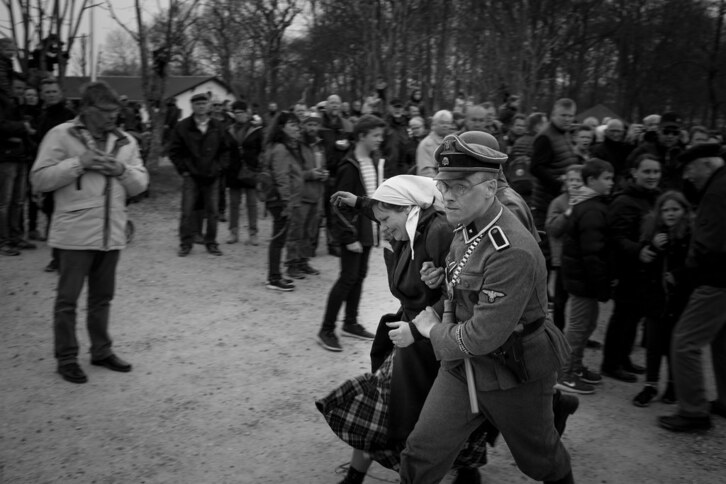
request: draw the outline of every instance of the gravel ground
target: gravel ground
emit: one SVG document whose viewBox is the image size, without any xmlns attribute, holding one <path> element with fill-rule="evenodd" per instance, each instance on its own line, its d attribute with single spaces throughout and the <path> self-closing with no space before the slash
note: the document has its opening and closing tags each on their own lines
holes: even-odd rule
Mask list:
<svg viewBox="0 0 726 484">
<path fill-rule="evenodd" d="M 88 339 L 80 324 L 81 362 L 90 379 L 86 385 L 65 383 L 55 372 L 51 325 L 56 275 L 42 272 L 50 256 L 45 245 L 16 257 L 0 258 L 0 483 L 337 483 L 341 478 L 338 467 L 348 461 L 351 450 L 332 433 L 312 403 L 347 378 L 367 371 L 369 343 L 343 338 L 344 353 L 325 352 L 314 341 L 329 290 L 337 275 L 338 259 L 324 254 L 311 261 L 323 274 L 301 282 L 294 293 L 277 293 L 265 289 L 267 247 L 221 244 L 224 257 L 209 256 L 199 245 L 185 260 L 176 256 L 180 180 L 165 166 L 156 179 L 151 197 L 128 207 L 136 226 L 136 239 L 121 256 L 111 326 L 117 353 L 134 364 L 133 373 L 121 374 L 87 364 Z M 580 410 L 570 419 L 564 441 L 572 456 L 577 483 L 726 483 L 726 421 L 715 416 L 713 431 L 698 435 L 676 435 L 656 427 L 655 418 L 676 409 L 656 401 L 650 408 L 636 408 L 629 402 L 642 386 L 606 379 L 595 395 L 581 397 Z M 361 322 L 373 331 L 381 314 L 397 308 L 387 289 L 381 249 L 374 249 L 361 307 Z M 531 482 L 514 465 L 505 442 L 500 439 L 481 473 L 484 483 Z M 365 482 L 398 482 L 396 474 L 375 464 Z M 601 340 L 610 307 L 604 304 L 596 339 Z M 601 352 L 587 349 L 586 362 L 597 369 Z M 270 217 L 261 220 L 261 241 L 270 234 Z M 637 348 L 634 361 L 644 362 L 643 349 Z M 712 374 L 707 379 L 710 397 L 714 395 Z M 220 241 L 226 240 L 226 230 L 220 229 Z M 85 313 L 85 295 L 78 313 Z"/>
</svg>

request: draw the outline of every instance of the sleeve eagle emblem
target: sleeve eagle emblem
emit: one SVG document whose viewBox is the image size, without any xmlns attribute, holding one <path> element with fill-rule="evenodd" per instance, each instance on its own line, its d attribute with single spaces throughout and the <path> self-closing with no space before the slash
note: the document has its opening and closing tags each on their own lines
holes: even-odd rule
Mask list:
<svg viewBox="0 0 726 484">
<path fill-rule="evenodd" d="M 495 302 L 497 298 L 502 298 L 506 295 L 505 294 L 501 292 L 487 289 L 482 289 L 482 293 L 486 295 L 489 303 L 493 303 Z"/>
</svg>

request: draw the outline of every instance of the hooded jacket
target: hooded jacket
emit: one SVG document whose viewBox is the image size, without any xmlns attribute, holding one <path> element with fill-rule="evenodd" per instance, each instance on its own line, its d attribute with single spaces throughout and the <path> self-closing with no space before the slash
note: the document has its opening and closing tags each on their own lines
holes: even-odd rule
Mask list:
<svg viewBox="0 0 726 484">
<path fill-rule="evenodd" d="M 595 298 L 604 302 L 610 298 L 610 280 L 608 268 L 608 252 L 607 239 L 608 229 L 607 216 L 608 210 L 606 198 L 588 187 L 582 187 L 579 194 L 571 196 L 572 213 L 568 220 L 563 239 L 562 252 L 562 270 L 564 286 L 568 293 L 581 297 Z"/>
</svg>

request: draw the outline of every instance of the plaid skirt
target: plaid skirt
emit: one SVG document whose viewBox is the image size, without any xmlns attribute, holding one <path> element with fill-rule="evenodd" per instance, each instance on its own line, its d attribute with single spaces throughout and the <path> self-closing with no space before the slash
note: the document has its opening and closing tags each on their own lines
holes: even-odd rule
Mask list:
<svg viewBox="0 0 726 484">
<path fill-rule="evenodd" d="M 393 351 L 375 373 L 369 373 L 349 379 L 327 396 L 315 402 L 316 406 L 337 436 L 353 447 L 365 451 L 374 460 L 386 468 L 398 471 L 400 466 L 400 455 L 405 447 L 405 441 L 391 441 L 388 437 L 388 407 L 391 391 L 390 387 L 395 351 Z M 472 433 L 457 457 L 453 467 L 478 467 L 486 464 L 487 426 L 483 424 Z"/>
</svg>

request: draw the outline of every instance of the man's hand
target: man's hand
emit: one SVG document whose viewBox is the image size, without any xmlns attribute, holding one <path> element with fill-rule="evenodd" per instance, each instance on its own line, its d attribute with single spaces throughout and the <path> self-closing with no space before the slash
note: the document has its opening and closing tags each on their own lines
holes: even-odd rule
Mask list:
<svg viewBox="0 0 726 484">
<path fill-rule="evenodd" d="M 431 261 L 425 261 L 420 269 L 421 279 L 429 288 L 433 289 L 439 287 L 442 283 L 444 279 L 444 269 L 440 267 L 435 267 Z"/>
<path fill-rule="evenodd" d="M 639 256 L 640 261 L 644 263 L 648 263 L 652 262 L 655 258 L 656 257 L 656 253 L 646 246 L 641 249 Z"/>
<path fill-rule="evenodd" d="M 357 253 L 361 253 L 363 252 L 363 248 L 362 244 L 358 241 L 345 245 L 345 247 L 348 251 Z"/>
<path fill-rule="evenodd" d="M 389 337 L 395 346 L 403 348 L 409 346 L 415 341 L 410 328 L 409 323 L 401 321 L 397 321 L 395 322 L 389 322 L 385 324 L 392 329 L 389 333 Z"/>
<path fill-rule="evenodd" d="M 413 322 L 423 337 L 430 338 L 430 332 L 433 327 L 440 322 L 439 318 L 436 312 L 428 305 L 425 310 L 419 313 L 413 321 Z"/>
</svg>

